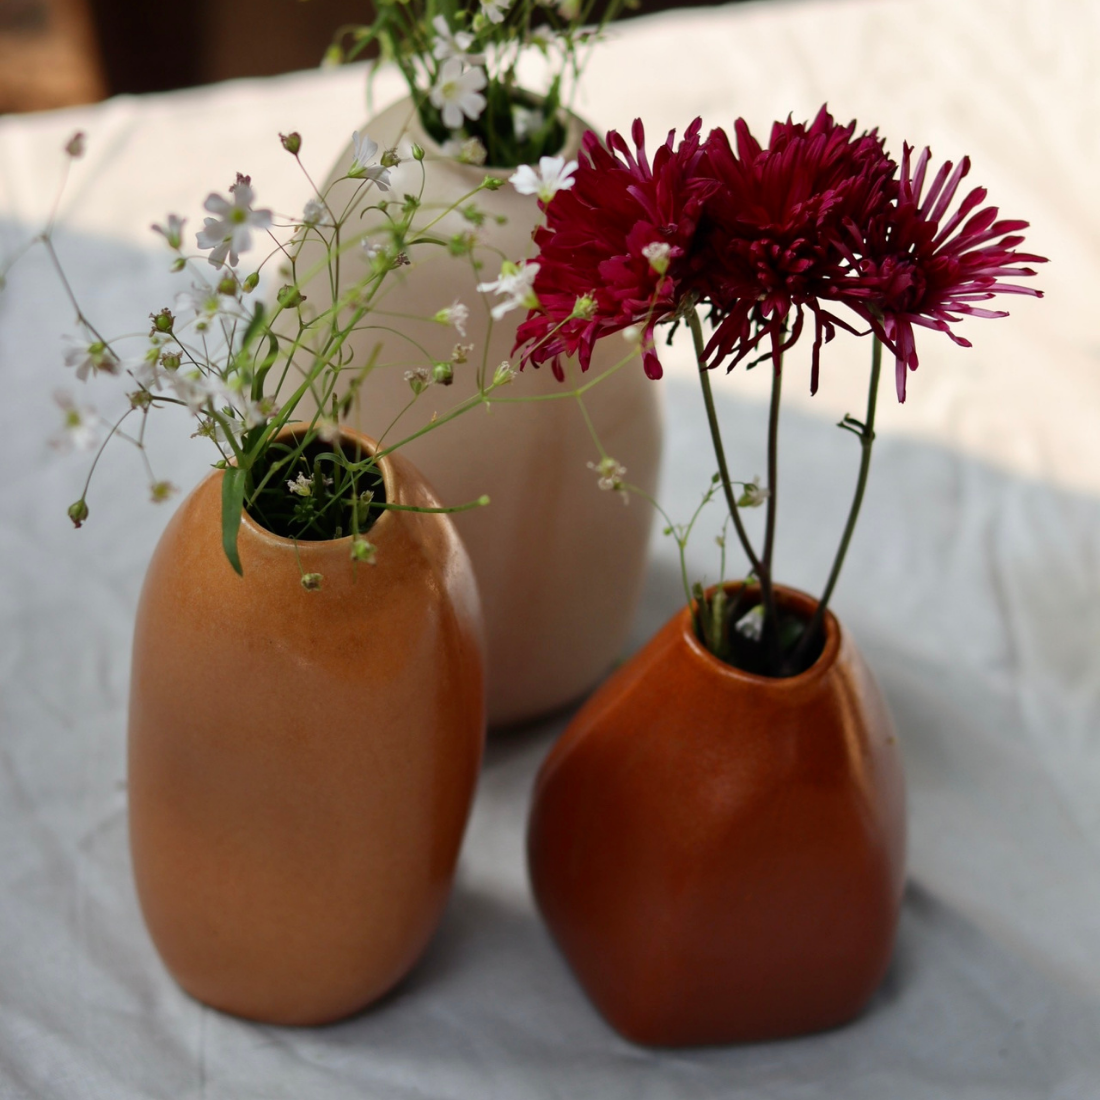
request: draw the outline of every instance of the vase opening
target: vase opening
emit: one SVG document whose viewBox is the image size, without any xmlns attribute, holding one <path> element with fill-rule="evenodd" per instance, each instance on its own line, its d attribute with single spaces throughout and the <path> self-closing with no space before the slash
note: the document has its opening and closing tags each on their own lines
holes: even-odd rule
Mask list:
<svg viewBox="0 0 1100 1100">
<path fill-rule="evenodd" d="M 269 448 L 264 462 L 254 468 L 250 478 L 260 491 L 246 494 L 246 513 L 256 524 L 272 534 L 299 542 L 328 541 L 367 533 L 383 513 L 387 498 L 382 470 L 373 448 L 361 437 L 343 433 L 330 443 L 303 425 L 295 425 L 281 432 Z"/>
<path fill-rule="evenodd" d="M 813 616 L 817 604 L 811 597 L 778 587 L 775 592 L 778 617 L 779 647 L 786 661 L 777 672 L 774 659 L 762 641 L 762 605 L 760 587 L 732 582 L 721 587 L 725 598 L 715 602 L 718 585 L 706 592 L 706 608 L 714 610 L 717 602 L 717 624 L 711 631 L 715 646 L 708 643 L 697 606 L 692 616 L 692 628 L 695 639 L 715 658 L 741 671 L 770 679 L 785 679 L 800 675 L 813 667 L 821 657 L 826 647 L 828 631 L 822 628 L 799 655 L 797 662 L 790 662 L 789 654 L 794 650 Z"/>
</svg>

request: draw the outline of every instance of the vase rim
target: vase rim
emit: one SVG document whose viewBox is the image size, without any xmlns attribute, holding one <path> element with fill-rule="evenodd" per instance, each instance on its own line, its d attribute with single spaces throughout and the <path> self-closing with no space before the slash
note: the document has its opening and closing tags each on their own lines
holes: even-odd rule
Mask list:
<svg viewBox="0 0 1100 1100">
<path fill-rule="evenodd" d="M 349 534 L 336 539 L 295 539 L 279 535 L 263 526 L 250 516 L 247 510 L 242 508 L 241 529 L 247 531 L 250 537 L 257 539 L 277 548 L 289 547 L 292 551 L 299 547 L 307 547 L 312 550 L 336 548 L 348 543 L 356 536 Z M 348 440 L 358 443 L 372 455 L 377 454 L 378 444 L 373 438 L 342 425 L 338 428 L 340 441 Z M 394 501 L 394 470 L 387 454 L 378 459 L 377 469 L 382 479 L 387 502 Z M 302 435 L 310 429 L 304 421 L 286 425 L 274 438 L 281 439 Z M 377 531 L 385 521 L 392 524 L 390 509 L 385 509 L 368 530 Z"/>
<path fill-rule="evenodd" d="M 796 690 L 812 684 L 824 677 L 836 663 L 840 651 L 841 627 L 833 612 L 827 609 L 822 623 L 825 633 L 825 642 L 821 652 L 810 667 L 793 676 L 785 677 L 768 676 L 741 669 L 718 658 L 698 639 L 694 632 L 690 607 L 683 607 L 678 616 L 680 632 L 689 648 L 697 659 L 707 664 L 718 674 L 738 682 L 780 691 Z M 820 601 L 797 588 L 774 583 L 773 590 L 784 605 L 796 607 L 810 617 Z M 736 581 L 726 581 L 723 585 L 728 594 L 747 586 L 750 590 L 759 590 L 759 585 Z M 717 589 L 717 584 L 706 589 L 708 595 Z"/>
<path fill-rule="evenodd" d="M 442 147 L 423 127 L 415 101 L 411 94 L 406 94 L 382 110 L 370 121 L 375 121 L 390 111 L 407 108 L 410 118 L 402 130 L 399 139 L 407 139 L 421 145 L 425 149 L 426 159 L 445 162 L 457 169 L 473 175 L 513 173 L 518 166 L 506 166 L 486 164 L 479 165 L 462 162 L 442 151 Z M 583 134 L 592 127 L 568 108 L 563 106 L 559 110 L 565 133 L 561 148 L 554 155 L 567 157 L 580 150 Z M 537 100 L 543 98 L 533 93 L 527 93 Z"/>
</svg>

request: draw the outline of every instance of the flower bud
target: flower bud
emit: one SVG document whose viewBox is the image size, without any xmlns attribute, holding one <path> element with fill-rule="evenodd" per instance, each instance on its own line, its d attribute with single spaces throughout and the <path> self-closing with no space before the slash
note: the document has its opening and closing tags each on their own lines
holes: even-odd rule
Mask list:
<svg viewBox="0 0 1100 1100">
<path fill-rule="evenodd" d="M 301 578 L 301 584 L 304 590 L 308 592 L 320 591 L 322 586 L 323 579 L 323 575 L 319 573 L 304 573 Z"/>
<path fill-rule="evenodd" d="M 156 314 L 150 314 L 153 324 L 151 335 L 158 333 L 170 333 L 173 331 L 174 319 L 174 314 L 166 307 Z"/>
<path fill-rule="evenodd" d="M 425 368 L 419 368 L 406 371 L 404 376 L 414 394 L 418 396 L 425 390 L 432 380 L 432 377 Z"/>
<path fill-rule="evenodd" d="M 253 272 L 246 277 L 242 284 L 242 288 L 245 293 L 250 293 L 255 289 L 259 281 L 259 276 L 258 272 Z"/>
<path fill-rule="evenodd" d="M 381 166 L 385 168 L 392 168 L 400 165 L 400 158 L 395 148 L 390 148 L 385 150 L 382 154 L 380 161 Z"/>
<path fill-rule="evenodd" d="M 516 373 L 508 361 L 502 361 L 496 369 L 493 378 L 493 387 L 508 384 L 514 380 Z"/>
<path fill-rule="evenodd" d="M 482 182 L 481 188 L 486 190 L 493 191 L 499 190 L 505 183 L 504 179 L 490 176 L 486 176 Z"/>
<path fill-rule="evenodd" d="M 281 143 L 284 149 L 293 155 L 297 156 L 300 150 L 302 141 L 300 134 L 296 131 L 285 135 L 281 133 L 279 135 Z"/>
<path fill-rule="evenodd" d="M 80 528 L 89 515 L 89 510 L 85 500 L 82 498 L 69 506 L 67 513 L 75 528 Z"/>
<path fill-rule="evenodd" d="M 70 158 L 77 159 L 83 156 L 85 151 L 85 135 L 83 131 L 76 131 L 66 144 L 64 150 Z"/>
<path fill-rule="evenodd" d="M 183 257 L 178 257 L 173 263 L 171 269 L 172 273 L 177 273 L 183 270 L 186 265 L 186 259 Z"/>
<path fill-rule="evenodd" d="M 453 384 L 454 374 L 452 363 L 439 361 L 435 363 L 432 370 L 432 380 L 437 383 L 446 386 Z"/>
<path fill-rule="evenodd" d="M 293 308 L 298 306 L 306 300 L 306 296 L 301 294 L 300 290 L 295 286 L 291 284 L 286 284 L 277 293 L 277 302 L 281 307 L 288 308 Z"/>
<path fill-rule="evenodd" d="M 237 284 L 233 275 L 229 272 L 221 278 L 217 285 L 217 293 L 221 295 L 230 296 L 234 296 L 237 291 Z"/>
<path fill-rule="evenodd" d="M 177 352 L 165 352 L 161 357 L 161 364 L 167 370 L 177 370 L 181 362 L 181 355 Z"/>
<path fill-rule="evenodd" d="M 425 156 L 425 151 L 419 144 L 414 143 L 411 150 L 413 159 L 419 162 L 423 161 Z"/>
</svg>

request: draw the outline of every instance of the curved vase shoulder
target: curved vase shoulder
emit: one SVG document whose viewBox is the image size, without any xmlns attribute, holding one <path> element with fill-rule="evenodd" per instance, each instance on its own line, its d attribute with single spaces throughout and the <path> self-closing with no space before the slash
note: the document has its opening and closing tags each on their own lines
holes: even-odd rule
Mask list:
<svg viewBox="0 0 1100 1100">
<path fill-rule="evenodd" d="M 718 660 L 697 641 L 687 610 L 676 616 L 589 700 L 551 751 L 537 779 L 528 832 L 529 871 L 540 910 L 588 995 L 615 1029 L 639 1043 L 675 1046 L 775 1039 L 833 1027 L 855 1017 L 878 986 L 891 956 L 904 879 L 905 803 L 901 756 L 888 711 L 850 636 L 828 614 L 825 650 L 811 669 L 788 680 L 747 674 Z M 784 602 L 812 612 L 811 598 L 777 588 Z"/>
<path fill-rule="evenodd" d="M 512 403 L 519 396 L 562 395 L 564 387 L 548 369 L 526 368 L 488 410 L 477 409 L 410 443 L 403 451 L 423 470 L 446 505 L 462 504 L 487 493 L 491 505 L 453 517 L 472 558 L 481 591 L 486 626 L 489 721 L 496 726 L 526 721 L 565 705 L 593 687 L 621 653 L 640 596 L 651 520 L 651 507 L 639 498 L 625 508 L 619 495 L 600 490 L 588 463 L 600 459 L 575 399 Z M 407 406 L 411 395 L 404 371 L 427 365 L 421 347 L 434 359 L 450 360 L 456 343 L 473 345 L 466 363 L 457 365 L 452 387 L 431 386 L 388 432 L 387 442 L 402 439 L 476 392 L 476 372 L 483 363 L 489 375 L 511 355 L 520 309 L 489 325 L 493 296 L 477 293 L 477 283 L 497 278 L 502 257 L 516 260 L 534 255 L 531 235 L 540 215 L 535 199 L 506 186 L 476 194 L 469 201 L 485 218 L 479 226 L 455 212 L 435 226 L 441 239 L 476 230 L 476 271 L 469 256 L 453 257 L 443 248 L 420 252 L 413 267 L 400 269 L 388 278 L 379 309 L 349 340 L 353 367 L 367 363 L 376 346 L 381 350 L 353 419 L 359 428 L 377 436 Z M 652 495 L 656 487 L 661 441 L 659 391 L 635 360 L 585 394 L 585 407 L 607 452 L 628 469 L 630 481 Z M 383 148 L 397 146 L 406 157 L 412 139 L 428 150 L 423 177 L 425 218 L 475 188 L 488 173 L 507 179 L 513 170 L 473 167 L 440 155 L 406 99 L 378 115 L 363 128 Z M 392 172 L 391 198 L 421 192 L 421 165 L 408 159 Z M 614 337 L 599 344 L 588 378 L 607 369 L 628 354 L 628 344 Z M 467 335 L 426 319 L 458 299 L 470 309 Z M 368 260 L 360 248 L 345 251 L 350 279 L 363 278 Z M 331 304 L 327 279 L 318 278 L 307 291 L 318 309 Z M 585 126 L 570 115 L 566 154 L 575 155 Z M 343 175 L 353 156 L 350 146 L 338 160 L 329 182 Z M 346 181 L 333 187 L 336 205 L 350 197 L 354 183 Z M 364 235 L 378 232 L 369 215 L 360 221 Z M 583 378 L 575 362 L 567 368 L 573 386 Z M 323 258 L 314 244 L 306 266 Z"/>
<path fill-rule="evenodd" d="M 138 892 L 149 931 L 167 967 L 188 992 L 217 1009 L 277 1024 L 318 1024 L 350 1014 L 386 993 L 416 961 L 438 922 L 448 894 L 477 776 L 485 731 L 480 611 L 468 557 L 445 515 L 386 511 L 370 531 L 378 565 L 352 564 L 349 539 L 295 543 L 271 534 L 244 516 L 238 541 L 244 577 L 234 574 L 221 548 L 221 473 L 213 473 L 182 503 L 160 540 L 144 583 L 135 630 L 129 730 L 130 840 Z M 388 501 L 430 507 L 436 500 L 413 467 L 392 455 L 380 462 Z M 323 573 L 322 590 L 306 592 L 299 571 Z"/>
</svg>

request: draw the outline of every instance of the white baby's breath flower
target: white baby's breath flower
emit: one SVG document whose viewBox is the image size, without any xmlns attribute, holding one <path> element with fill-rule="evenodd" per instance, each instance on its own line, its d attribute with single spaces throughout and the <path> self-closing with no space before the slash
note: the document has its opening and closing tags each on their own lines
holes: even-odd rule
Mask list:
<svg viewBox="0 0 1100 1100">
<path fill-rule="evenodd" d="M 543 126 L 545 122 L 545 114 L 537 108 L 528 108 L 518 104 L 514 104 L 512 109 L 513 121 L 513 128 L 517 139 L 523 140 L 530 134 Z"/>
<path fill-rule="evenodd" d="M 770 490 L 760 485 L 760 477 L 756 476 L 751 483 L 744 483 L 743 491 L 737 503 L 738 507 L 758 507 L 765 503 L 770 495 Z"/>
<path fill-rule="evenodd" d="M 469 315 L 469 310 L 462 302 L 457 299 L 450 306 L 440 310 L 435 314 L 433 320 L 441 324 L 452 324 L 461 337 L 466 337 L 466 325 Z"/>
<path fill-rule="evenodd" d="M 648 260 L 652 270 L 662 276 L 668 269 L 671 251 L 671 247 L 667 242 L 655 241 L 643 246 L 642 253 L 643 257 Z"/>
<path fill-rule="evenodd" d="M 54 401 L 62 411 L 63 419 L 61 430 L 50 439 L 50 445 L 60 451 L 77 450 L 86 451 L 94 449 L 98 441 L 98 414 L 90 405 L 78 405 L 68 391 L 60 389 L 54 392 Z"/>
<path fill-rule="evenodd" d="M 193 311 L 200 324 L 199 328 L 204 328 L 201 322 L 207 322 L 211 320 L 221 311 L 222 305 L 217 289 L 207 284 L 201 283 L 194 283 L 189 290 L 181 291 L 176 298 L 177 308 L 181 311 L 185 309 Z"/>
<path fill-rule="evenodd" d="M 598 475 L 597 485 L 602 490 L 619 492 L 623 494 L 624 503 L 629 500 L 623 480 L 627 472 L 625 467 L 609 456 L 605 456 L 599 463 L 588 462 L 588 468 L 594 470 Z"/>
<path fill-rule="evenodd" d="M 433 17 L 432 24 L 435 34 L 435 40 L 432 51 L 435 58 L 444 61 L 454 58 L 471 65 L 480 63 L 483 59 L 478 55 L 471 55 L 468 51 L 475 37 L 467 32 L 452 32 L 444 15 L 440 14 Z"/>
<path fill-rule="evenodd" d="M 360 242 L 360 246 L 368 264 L 373 265 L 383 253 L 382 247 L 376 243 L 369 237 L 364 236 Z"/>
<path fill-rule="evenodd" d="M 305 205 L 303 213 L 303 224 L 312 227 L 325 227 L 334 225 L 332 216 L 327 206 L 317 198 L 310 198 Z"/>
<path fill-rule="evenodd" d="M 475 136 L 468 138 L 450 138 L 441 145 L 441 151 L 444 155 L 452 158 L 462 163 L 478 166 L 483 165 L 487 158 L 487 151 L 480 139 Z"/>
<path fill-rule="evenodd" d="M 153 224 L 151 229 L 163 236 L 171 248 L 178 251 L 182 244 L 183 227 L 186 221 L 173 214 L 169 214 L 167 218 L 167 225 Z"/>
<path fill-rule="evenodd" d="M 95 341 L 90 344 L 73 343 L 65 353 L 64 360 L 66 366 L 75 368 L 76 378 L 83 382 L 93 375 L 103 373 L 114 375 L 120 371 L 120 362 L 111 350 L 101 341 Z"/>
<path fill-rule="evenodd" d="M 237 265 L 240 253 L 252 247 L 252 229 L 265 230 L 272 224 L 272 213 L 269 209 L 255 210 L 251 207 L 255 196 L 248 176 L 238 175 L 237 182 L 229 189 L 234 198 L 231 202 L 219 194 L 211 193 L 204 203 L 204 208 L 216 216 L 204 218 L 204 229 L 197 234 L 197 244 L 200 249 L 213 249 L 208 259 L 213 266 L 220 266 L 227 260 L 232 267 Z"/>
<path fill-rule="evenodd" d="M 228 399 L 230 395 L 220 379 L 206 377 L 198 370 L 177 369 L 166 373 L 165 377 L 178 399 L 186 404 L 192 414 L 196 416 L 215 401 Z"/>
<path fill-rule="evenodd" d="M 511 0 L 481 0 L 481 12 L 492 24 L 499 24 L 503 22 L 506 16 L 508 10 L 511 5 Z"/>
<path fill-rule="evenodd" d="M 316 423 L 316 430 L 319 439 L 326 443 L 331 444 L 337 441 L 340 433 L 339 426 L 336 420 L 326 417 L 319 417 Z"/>
<path fill-rule="evenodd" d="M 288 491 L 292 494 L 304 497 L 308 497 L 312 495 L 313 484 L 311 479 L 307 478 L 305 474 L 300 472 L 294 480 L 286 482 Z"/>
<path fill-rule="evenodd" d="M 578 166 L 577 160 L 567 161 L 561 156 L 544 156 L 540 158 L 538 170 L 529 165 L 521 165 L 509 180 L 519 194 L 535 194 L 544 204 L 549 202 L 558 191 L 572 188 L 574 181 L 572 177 Z"/>
<path fill-rule="evenodd" d="M 449 129 L 454 130 L 463 125 L 464 118 L 477 119 L 485 109 L 487 101 L 480 91 L 486 84 L 486 75 L 480 67 L 472 67 L 463 71 L 462 61 L 452 57 L 442 66 L 435 84 L 429 94 L 431 104 L 441 111 L 443 123 Z"/>
<path fill-rule="evenodd" d="M 497 280 L 478 284 L 477 290 L 482 293 L 495 293 L 505 299 L 492 307 L 491 314 L 494 320 L 499 320 L 512 309 L 521 307 L 529 309 L 537 308 L 540 302 L 533 288 L 534 281 L 540 268 L 539 263 L 522 261 L 519 265 L 506 261 L 502 264 L 501 275 Z"/>
<path fill-rule="evenodd" d="M 511 365 L 509 361 L 505 360 L 499 364 L 494 373 L 493 380 L 493 386 L 500 386 L 508 384 L 514 380 L 516 376 L 516 371 Z"/>
<path fill-rule="evenodd" d="M 347 171 L 347 175 L 352 178 L 366 178 L 372 180 L 381 191 L 388 191 L 390 187 L 390 171 L 380 164 L 372 164 L 379 152 L 379 145 L 365 133 L 361 134 L 356 130 L 353 134 L 353 160 Z"/>
</svg>

